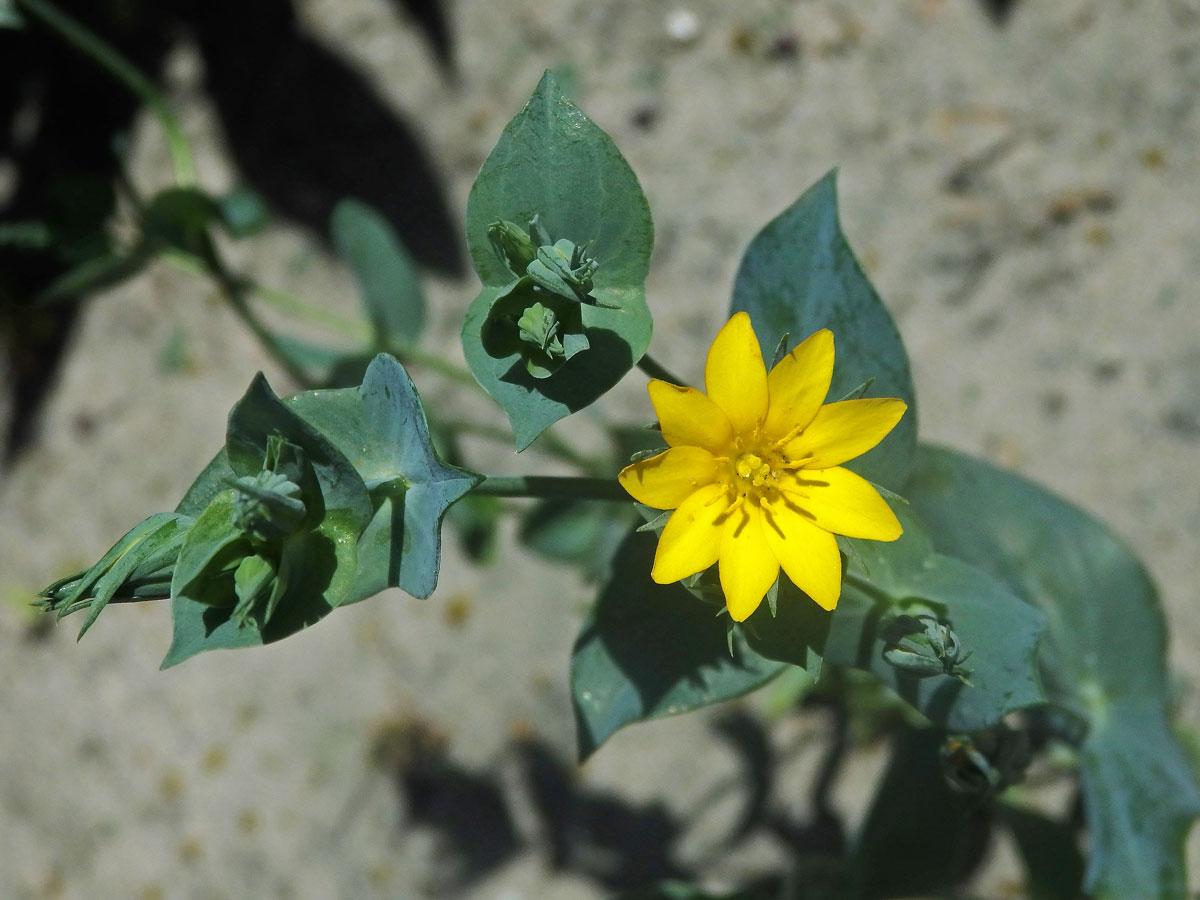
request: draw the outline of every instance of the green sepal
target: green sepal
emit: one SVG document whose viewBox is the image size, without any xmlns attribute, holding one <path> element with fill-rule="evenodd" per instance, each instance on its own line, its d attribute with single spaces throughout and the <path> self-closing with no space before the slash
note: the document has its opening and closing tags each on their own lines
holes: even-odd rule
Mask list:
<svg viewBox="0 0 1200 900">
<path fill-rule="evenodd" d="M 217 607 L 176 595 L 172 603 L 174 634 L 171 646 L 162 664 L 163 669 L 174 666 L 203 651 L 261 646 L 284 638 L 314 624 L 344 602 L 354 584 L 357 565 L 356 544 L 343 536 L 351 526 L 340 513 L 325 518 L 314 530 L 298 533 L 284 542 L 279 568 L 285 587 L 281 596 L 269 598 L 268 605 L 275 604 L 270 620 L 264 623 L 251 619 L 239 623 L 232 614 L 236 603 L 235 565 L 209 586 L 209 590 L 233 601 L 226 607 Z"/>
<path fill-rule="evenodd" d="M 267 450 L 262 470 L 253 476 L 242 476 L 232 480 L 229 486 L 235 490 L 233 505 L 233 524 L 240 531 L 259 543 L 277 542 L 297 531 L 310 515 L 304 498 L 319 499 L 319 486 L 301 448 L 276 433 L 267 438 Z"/>
<path fill-rule="evenodd" d="M 523 110 L 510 122 L 480 171 L 467 202 L 467 238 L 472 260 L 484 286 L 467 311 L 462 332 L 464 354 L 474 376 L 510 417 L 518 451 L 528 446 L 547 426 L 595 401 L 629 371 L 647 349 L 652 323 L 643 290 L 654 236 L 648 206 L 632 171 L 609 137 L 569 101 L 548 72 Z M 599 264 L 586 277 L 577 264 L 574 284 L 563 278 L 573 299 L 561 298 L 580 309 L 581 330 L 590 347 L 540 378 L 531 373 L 517 345 L 505 356 L 494 356 L 484 348 L 484 333 L 494 304 L 518 280 L 529 278 L 528 270 L 549 236 L 577 247 L 587 244 L 587 255 Z M 526 248 L 496 247 L 497 225 L 516 228 L 536 220 L 540 234 L 528 236 L 536 257 L 522 271 L 518 266 L 528 253 Z M 543 285 L 535 285 L 541 303 L 561 295 L 545 287 L 559 284 L 537 266 Z M 580 302 L 578 289 L 591 278 L 590 301 Z M 562 272 L 544 256 L 541 263 L 561 278 Z"/>
<path fill-rule="evenodd" d="M 934 614 L 922 611 L 898 614 L 887 624 L 882 633 L 884 644 L 882 655 L 884 660 L 898 670 L 918 678 L 940 675 L 951 675 L 970 687 L 969 677 L 973 670 L 964 665 L 972 651 L 965 650 L 957 634 Z"/>
<path fill-rule="evenodd" d="M 515 355 L 521 359 L 526 370 L 533 378 L 544 379 L 557 372 L 570 358 L 591 347 L 583 328 L 580 304 L 535 291 L 529 279 L 520 279 L 495 298 L 480 335 L 482 348 L 493 358 L 504 359 Z"/>
<path fill-rule="evenodd" d="M 172 579 L 171 596 L 177 601 L 184 599 L 207 606 L 218 607 L 233 607 L 238 600 L 231 578 L 242 558 L 252 552 L 251 540 L 234 525 L 235 491 L 231 489 L 218 495 L 197 519 L 189 531 L 179 554 Z"/>
<path fill-rule="evenodd" d="M 254 478 L 262 471 L 274 438 L 279 437 L 300 448 L 315 480 L 315 485 L 301 484 L 302 496 L 309 509 L 309 521 L 318 521 L 329 513 L 338 512 L 345 523 L 361 523 L 351 538 L 356 538 L 373 514 L 372 503 L 363 479 L 350 461 L 325 432 L 313 427 L 274 394 L 260 373 L 229 415 L 226 451 L 229 466 L 237 476 Z"/>
<path fill-rule="evenodd" d="M 593 286 L 592 277 L 600 266 L 599 261 L 585 255 L 585 248 L 567 239 L 559 239 L 552 245 L 538 247 L 535 259 L 527 266 L 526 275 L 541 289 L 575 302 L 588 303 L 597 302 L 589 296 Z"/>
<path fill-rule="evenodd" d="M 512 222 L 498 220 L 487 226 L 487 236 L 495 253 L 504 263 L 512 275 L 519 278 L 526 275 L 528 267 L 536 257 L 538 244 L 530 233 L 537 226 L 536 220 L 530 223 L 529 231 Z"/>
<path fill-rule="evenodd" d="M 77 639 L 81 639 L 112 599 L 145 599 L 168 596 L 169 574 L 193 520 L 189 517 L 175 513 L 156 513 L 141 522 L 128 532 L 95 564 L 84 572 L 59 580 L 42 591 L 43 605 L 48 611 L 56 612 L 59 618 L 89 606 L 89 613 L 81 627 Z"/>
<path fill-rule="evenodd" d="M 243 557 L 233 575 L 236 603 L 230 617 L 241 627 L 264 625 L 268 623 L 280 598 L 286 589 L 287 579 L 280 576 L 277 564 L 267 555 L 257 553 Z M 254 619 L 254 613 L 259 606 L 263 608 L 261 619 Z"/>
<path fill-rule="evenodd" d="M 283 474 L 268 469 L 253 478 L 244 476 L 234 481 L 234 524 L 240 531 L 261 542 L 270 542 L 280 540 L 298 530 L 307 515 L 307 508 L 301 496 L 300 486 Z"/>
</svg>

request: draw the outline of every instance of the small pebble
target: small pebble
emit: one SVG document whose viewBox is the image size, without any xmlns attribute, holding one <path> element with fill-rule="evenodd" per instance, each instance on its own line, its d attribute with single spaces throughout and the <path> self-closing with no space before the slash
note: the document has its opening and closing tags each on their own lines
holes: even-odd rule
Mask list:
<svg viewBox="0 0 1200 900">
<path fill-rule="evenodd" d="M 686 8 L 680 7 L 671 11 L 666 15 L 664 25 L 668 37 L 676 43 L 683 45 L 691 44 L 697 40 L 700 34 L 701 23 L 699 17 L 692 11 Z"/>
</svg>

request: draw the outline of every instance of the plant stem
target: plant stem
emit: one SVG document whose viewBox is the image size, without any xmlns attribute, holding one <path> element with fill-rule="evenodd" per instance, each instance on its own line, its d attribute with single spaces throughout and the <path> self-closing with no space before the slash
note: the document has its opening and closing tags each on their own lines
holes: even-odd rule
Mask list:
<svg viewBox="0 0 1200 900">
<path fill-rule="evenodd" d="M 194 163 L 191 150 L 179 121 L 156 84 L 146 76 L 106 41 L 47 0 L 16 0 L 16 5 L 54 31 L 66 42 L 100 66 L 153 110 L 164 131 L 171 158 L 176 181 L 181 186 L 193 186 L 196 180 Z"/>
<path fill-rule="evenodd" d="M 367 322 L 347 317 L 323 308 L 289 292 L 261 285 L 249 279 L 243 279 L 243 284 L 257 299 L 283 312 L 370 347 L 374 342 L 374 331 Z M 439 355 L 412 348 L 386 346 L 377 348 L 395 355 L 403 364 L 421 367 L 464 385 L 481 389 L 474 377 L 469 371 L 458 366 Z"/>
<path fill-rule="evenodd" d="M 484 481 L 474 488 L 474 492 L 483 495 L 502 497 L 518 497 L 620 501 L 631 501 L 630 497 L 615 479 L 560 476 L 485 476 Z"/>
<path fill-rule="evenodd" d="M 637 367 L 652 378 L 658 379 L 676 385 L 684 385 L 683 381 L 679 379 L 671 373 L 648 354 L 646 354 L 637 362 Z"/>
<path fill-rule="evenodd" d="M 306 370 L 291 359 L 270 329 L 266 327 L 254 312 L 247 301 L 247 286 L 235 276 L 227 272 L 219 260 L 214 257 L 208 268 L 209 273 L 217 282 L 233 310 L 278 364 L 303 388 L 311 388 L 316 386 L 314 379 Z"/>
<path fill-rule="evenodd" d="M 365 345 L 372 341 L 372 330 L 368 323 L 361 320 L 343 316 L 286 291 L 262 285 L 250 278 L 242 278 L 242 283 L 253 296 L 265 304 L 294 317 L 322 327 L 334 333 Z"/>
</svg>

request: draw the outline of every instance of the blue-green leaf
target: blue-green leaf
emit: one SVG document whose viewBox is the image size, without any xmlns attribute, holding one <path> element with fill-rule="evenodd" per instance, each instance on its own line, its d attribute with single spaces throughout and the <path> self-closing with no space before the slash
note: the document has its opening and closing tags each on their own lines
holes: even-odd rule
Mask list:
<svg viewBox="0 0 1200 900">
<path fill-rule="evenodd" d="M 1049 627 L 1040 652 L 1050 701 L 1086 726 L 1079 759 L 1090 836 L 1085 891 L 1102 900 L 1183 897 L 1187 886 L 1182 842 L 1200 810 L 1200 795 L 1193 772 L 1170 726 L 1165 658 L 1166 629 L 1155 588 L 1140 562 L 1104 527 L 1087 514 L 1028 481 L 951 450 L 922 446 L 905 493 L 928 525 L 936 548 L 968 561 L 993 575 L 1046 614 Z"/>
<path fill-rule="evenodd" d="M 375 332 L 376 347 L 410 348 L 416 346 L 424 329 L 426 317 L 425 300 L 413 260 L 389 221 L 375 209 L 357 200 L 347 198 L 337 205 L 332 215 L 330 229 L 333 242 L 339 254 L 353 269 L 358 282 L 362 303 Z"/>
<path fill-rule="evenodd" d="M 586 758 L 615 731 L 628 723 L 676 714 L 742 695 L 769 681 L 787 666 L 758 656 L 737 633 L 730 653 L 725 618 L 717 618 L 714 607 L 703 603 L 679 585 L 656 585 L 649 577 L 655 546 L 653 535 L 634 532 L 628 535 L 613 560 L 613 577 L 603 589 L 576 641 L 571 662 L 571 687 L 576 717 L 579 757 Z"/>
<path fill-rule="evenodd" d="M 440 563 L 440 524 L 448 508 L 482 479 L 478 474 L 442 463 L 433 448 L 420 399 L 404 368 L 393 358 L 382 353 L 369 365 L 360 388 L 306 392 L 289 399 L 289 407 L 335 442 L 370 489 L 374 512 L 358 541 L 358 577 L 345 603 L 357 602 L 394 585 L 417 597 L 428 597 L 436 585 Z"/>
<path fill-rule="evenodd" d="M 871 481 L 893 487 L 903 483 L 915 447 L 917 428 L 915 395 L 907 355 L 895 325 L 842 234 L 838 216 L 835 173 L 829 173 L 758 234 L 747 248 L 735 281 L 731 312 L 748 311 L 762 347 L 772 348 L 786 332 L 793 346 L 823 327 L 834 333 L 836 362 L 829 398 L 840 398 L 873 377 L 868 396 L 902 398 L 909 406 L 907 414 L 875 451 L 846 465 Z"/>
<path fill-rule="evenodd" d="M 1076 900 L 1081 895 L 1084 871 L 1084 863 L 1074 828 L 1070 825 L 1054 821 L 1035 812 L 1017 807 L 1007 803 L 1002 803 L 998 805 L 999 818 L 1007 826 L 1017 845 L 1027 873 L 1027 890 L 1030 900 Z"/>
<path fill-rule="evenodd" d="M 462 334 L 465 357 L 477 380 L 504 409 L 513 426 L 518 451 L 525 448 L 548 426 L 594 401 L 617 382 L 642 356 L 650 341 L 651 321 L 643 290 L 654 236 L 649 210 L 635 175 L 610 138 L 566 98 L 551 74 L 547 73 L 524 109 L 510 122 L 480 171 L 467 202 L 467 242 L 483 287 L 466 315 Z M 496 359 L 483 348 L 482 330 L 494 302 L 517 278 L 489 239 L 489 228 L 497 222 L 513 222 L 525 228 L 534 216 L 553 241 L 570 240 L 600 264 L 592 276 L 591 302 L 581 302 L 582 324 L 589 346 L 543 378 L 530 374 L 518 349 Z"/>
</svg>

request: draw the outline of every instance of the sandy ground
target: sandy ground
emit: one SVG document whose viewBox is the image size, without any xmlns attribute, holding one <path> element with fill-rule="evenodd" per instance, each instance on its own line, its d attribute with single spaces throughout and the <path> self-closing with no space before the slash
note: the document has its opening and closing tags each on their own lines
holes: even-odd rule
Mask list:
<svg viewBox="0 0 1200 900">
<path fill-rule="evenodd" d="M 1200 273 L 1200 4 L 1187 0 L 1148 4 L 1076 0 L 1023 4 L 1003 30 L 968 0 L 871 0 L 867 2 L 454 2 L 450 11 L 461 79 L 447 83 L 414 26 L 381 0 L 308 0 L 297 7 L 311 32 L 372 81 L 427 146 L 459 217 L 478 165 L 547 66 L 568 75 L 581 106 L 615 138 L 641 179 L 656 219 L 657 245 L 648 293 L 656 316 L 655 356 L 689 378 L 724 315 L 739 254 L 756 231 L 830 167 L 839 166 L 845 229 L 897 320 L 914 363 L 923 437 L 983 455 L 1045 483 L 1102 517 L 1144 557 L 1163 592 L 1186 722 L 1200 726 L 1200 614 L 1195 605 L 1195 548 L 1200 541 L 1200 340 L 1191 288 Z M 221 440 L 225 413 L 260 367 L 281 392 L 290 386 L 198 280 L 159 268 L 91 304 L 36 443 L 0 483 L 0 597 L 0 761 L 0 882 L 4 896 L 38 898 L 412 897 L 444 886 L 449 872 L 379 760 L 395 759 L 397 736 L 433 729 L 457 767 L 510 796 L 519 845 L 537 847 L 537 831 L 514 772 L 513 736 L 536 736 L 565 761 L 573 745 L 565 666 L 588 589 L 523 554 L 507 533 L 500 551 L 511 564 L 472 569 L 449 540 L 441 587 L 425 602 L 394 592 L 336 614 L 312 631 L 261 651 L 204 655 L 164 674 L 156 671 L 171 631 L 165 605 L 112 609 L 78 646 L 73 622 L 33 638 L 20 602 L 48 580 L 94 559 L 136 519 L 172 506 Z M 623 731 L 581 771 L 579 789 L 645 811 L 658 800 L 679 817 L 703 809 L 680 841 L 680 858 L 715 880 L 730 882 L 779 861 L 779 848 L 760 841 L 719 859 L 704 849 L 737 811 L 732 798 L 707 800 L 711 786 L 733 776 L 736 761 L 700 715 Z M 351 310 L 353 282 L 303 234 L 283 226 L 229 250 L 237 265 L 269 283 Z M 595 879 L 549 871 L 537 850 L 525 850 L 451 895 L 469 898 L 584 900 L 608 895 Z M 169 72 L 209 188 L 236 183 L 202 91 L 202 69 L 185 46 Z M 461 359 L 456 329 L 475 282 L 430 279 L 434 345 Z M 164 184 L 170 169 L 153 123 L 143 123 L 136 145 L 134 175 L 146 189 Z M 631 378 L 605 402 L 610 414 L 648 419 L 641 378 Z M 859 803 L 876 761 L 868 753 L 839 787 L 847 803 Z M 478 456 L 479 466 L 514 472 L 534 463 L 494 448 Z M 681 8 L 696 14 L 695 35 L 672 38 L 666 19 Z M 184 334 L 187 366 L 164 374 L 161 353 Z M 807 724 L 785 723 L 774 738 L 801 747 Z M 1005 886 L 1004 866 L 980 892 L 992 897 Z M 812 756 L 801 751 L 787 770 L 798 779 Z M 427 403 L 455 402 L 431 387 Z"/>
</svg>

